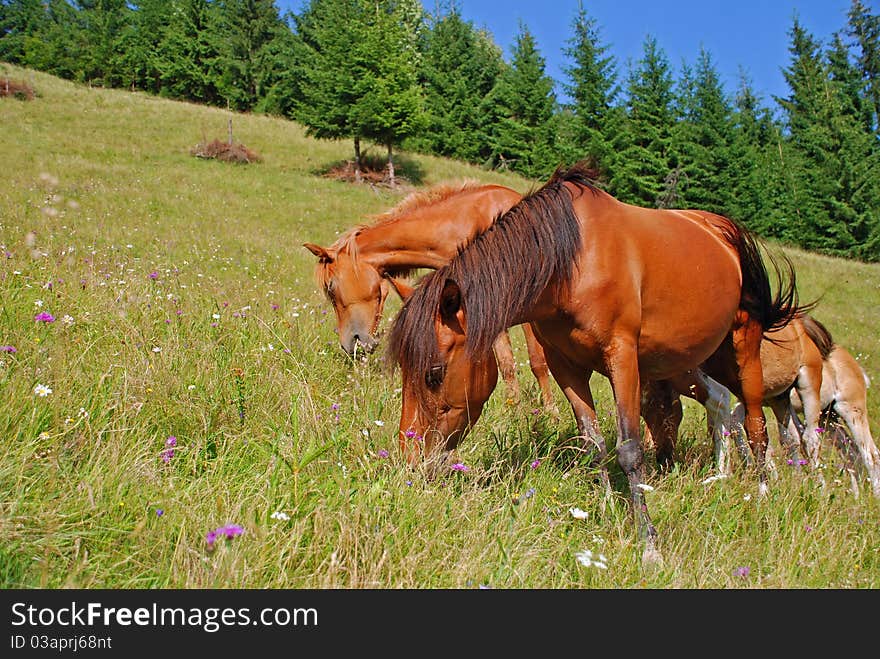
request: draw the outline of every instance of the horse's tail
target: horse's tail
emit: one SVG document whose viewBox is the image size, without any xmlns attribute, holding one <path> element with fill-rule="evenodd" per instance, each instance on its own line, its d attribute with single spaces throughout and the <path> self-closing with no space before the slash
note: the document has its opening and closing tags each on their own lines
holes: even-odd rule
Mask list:
<svg viewBox="0 0 880 659">
<path fill-rule="evenodd" d="M 819 350 L 823 360 L 827 359 L 834 346 L 833 338 L 828 329 L 819 321 L 809 315 L 803 315 L 801 319 L 806 333 Z"/>
<path fill-rule="evenodd" d="M 741 307 L 752 317 L 759 321 L 765 333 L 784 327 L 798 315 L 802 315 L 814 307 L 815 303 L 800 305 L 794 267 L 789 258 L 781 252 L 777 257 L 768 253 L 767 257 L 775 273 L 777 292 L 773 297 L 770 280 L 757 238 L 745 228 L 730 220 L 730 225 L 727 239 L 736 250 L 739 256 L 742 275 Z"/>
</svg>

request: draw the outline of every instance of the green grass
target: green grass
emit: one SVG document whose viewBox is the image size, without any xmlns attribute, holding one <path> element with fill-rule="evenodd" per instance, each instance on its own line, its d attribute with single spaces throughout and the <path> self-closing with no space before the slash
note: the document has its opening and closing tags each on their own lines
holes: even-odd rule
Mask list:
<svg viewBox="0 0 880 659">
<path fill-rule="evenodd" d="M 406 192 L 337 183 L 319 172 L 350 156 L 351 144 L 313 141 L 294 123 L 115 91 L 86 88 L 7 65 L 11 78 L 32 81 L 39 95 L 33 102 L 0 98 L 0 124 L 6 129 L 0 196 L 0 270 L 0 345 L 14 345 L 18 352 L 0 354 L 0 578 L 4 587 L 157 588 L 746 588 L 880 588 L 880 506 L 867 489 L 854 498 L 832 452 L 824 453 L 827 488 L 810 475 L 780 467 L 769 496 L 760 499 L 752 473 L 703 485 L 713 466 L 703 409 L 687 401 L 675 471 L 662 475 L 649 455 L 648 501 L 665 561 L 662 569 L 644 570 L 619 472 L 613 474 L 621 494 L 605 507 L 595 474 L 569 442 L 576 428 L 560 392 L 561 421 L 531 412 L 541 399 L 529 371 L 521 332 L 512 332 L 525 401 L 511 405 L 501 384 L 459 454 L 470 469 L 429 481 L 405 467 L 396 450 L 399 383 L 377 360 L 351 366 L 338 347 L 331 310 L 313 280 L 314 258 L 301 243 L 328 244 L 342 231 L 394 205 Z M 796 263 L 802 300 L 823 296 L 815 314 L 875 378 L 880 369 L 880 267 L 785 250 Z M 401 154 L 399 169 L 422 186 L 465 177 L 501 183 L 526 191 L 533 182 L 417 154 Z M 261 154 L 264 162 L 243 166 L 193 158 L 188 151 L 196 143 L 224 136 L 231 117 L 236 140 Z M 612 401 L 606 381 L 596 375 L 593 384 L 606 436 L 613 437 Z M 227 523 L 240 524 L 245 533 L 207 548 L 206 533 Z M 580 566 L 574 555 L 585 548 L 606 556 L 608 570 Z M 868 390 L 872 432 L 880 437 L 880 393 Z M 161 457 L 172 434 L 178 440 L 169 462 Z M 38 310 L 53 313 L 55 323 L 34 322 Z M 586 521 L 571 517 L 571 506 L 588 511 Z M 45 398 L 32 393 L 38 383 L 53 389 Z"/>
</svg>

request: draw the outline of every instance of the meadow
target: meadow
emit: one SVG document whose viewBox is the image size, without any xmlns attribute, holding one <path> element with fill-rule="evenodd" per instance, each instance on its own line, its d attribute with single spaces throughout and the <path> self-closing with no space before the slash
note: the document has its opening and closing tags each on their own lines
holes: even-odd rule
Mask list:
<svg viewBox="0 0 880 659">
<path fill-rule="evenodd" d="M 5 588 L 563 589 L 880 588 L 880 503 L 865 484 L 855 497 L 835 451 L 823 450 L 824 488 L 814 474 L 778 463 L 768 496 L 759 497 L 755 474 L 740 468 L 728 479 L 709 480 L 714 472 L 704 409 L 687 400 L 673 471 L 660 473 L 648 452 L 648 502 L 665 562 L 658 569 L 644 570 L 620 472 L 611 471 L 619 494 L 606 504 L 597 475 L 574 445 L 575 423 L 558 387 L 559 420 L 543 413 L 519 329 L 511 330 L 523 396 L 514 401 L 500 382 L 480 420 L 458 451 L 462 467 L 432 480 L 408 468 L 398 453 L 399 373 L 388 373 L 379 353 L 353 362 L 338 347 L 332 310 L 313 278 L 315 259 L 301 243 L 330 244 L 341 232 L 395 205 L 413 188 L 464 179 L 503 183 L 524 192 L 539 183 L 442 159 L 403 152 L 397 169 L 412 185 L 394 189 L 335 181 L 321 173 L 351 156 L 351 143 L 314 141 L 294 122 L 258 115 L 245 115 L 123 91 L 87 88 L 37 72 L 0 64 L 0 73 L 33 85 L 35 99 L 0 98 L 0 122 L 5 136 L 0 177 L 0 585 Z M 880 377 L 880 265 L 845 261 L 771 245 L 795 262 L 802 301 L 820 299 L 814 313 L 875 381 Z M 263 161 L 244 165 L 194 158 L 189 151 L 195 144 L 226 136 L 230 118 L 236 140 L 261 155 Z M 614 438 L 613 403 L 605 378 L 592 377 L 605 437 Z M 880 439 L 880 384 L 868 389 L 872 433 Z M 391 299 L 382 326 L 387 328 L 400 303 Z"/>
</svg>

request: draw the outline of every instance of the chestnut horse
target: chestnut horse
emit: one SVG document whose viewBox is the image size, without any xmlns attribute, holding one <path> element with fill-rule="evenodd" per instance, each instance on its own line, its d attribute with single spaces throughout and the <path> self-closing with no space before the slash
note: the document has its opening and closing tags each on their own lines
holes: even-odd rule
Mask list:
<svg viewBox="0 0 880 659">
<path fill-rule="evenodd" d="M 485 229 L 498 217 L 521 199 L 521 194 L 508 187 L 465 182 L 459 185 L 439 185 L 427 191 L 410 195 L 393 208 L 379 216 L 373 224 L 356 226 L 342 235 L 329 248 L 306 242 L 304 246 L 318 258 L 316 278 L 335 310 L 340 345 L 352 357 L 360 345 L 367 352 L 371 352 L 379 342 L 376 334 L 388 292 L 389 278 L 405 275 L 418 268 L 437 268 L 448 262 L 461 246 Z M 554 414 L 558 413 L 549 381 L 549 373 L 542 349 L 528 325 L 523 325 L 531 370 L 539 384 L 545 409 Z M 494 350 L 502 374 L 513 399 L 519 398 L 515 361 L 509 336 L 506 329 L 498 335 Z"/>
<path fill-rule="evenodd" d="M 746 405 L 745 425 L 758 466 L 762 491 L 767 491 L 763 457 L 768 437 L 762 408 L 763 388 L 760 349 L 763 332 L 783 326 L 799 311 L 793 269 L 789 266 L 790 285 L 773 299 L 768 275 L 754 237 L 729 219 L 705 211 L 647 209 L 620 202 L 592 184 L 592 173 L 581 164 L 557 169 L 547 183 L 530 194 L 459 251 L 448 264 L 427 275 L 399 311 L 391 329 L 387 358 L 402 369 L 402 406 L 398 439 L 411 466 L 455 446 L 477 419 L 495 383 L 484 378 L 493 340 L 505 327 L 531 322 L 553 375 L 572 406 L 580 434 L 597 446 L 600 463 L 605 471 L 607 452 L 599 431 L 588 379 L 594 370 L 609 378 L 617 408 L 617 461 L 628 480 L 631 508 L 647 562 L 662 560 L 644 496 L 645 464 L 639 429 L 641 381 L 665 379 L 700 366 L 728 339 L 730 364 L 715 362 L 740 374 L 734 391 Z"/>
</svg>

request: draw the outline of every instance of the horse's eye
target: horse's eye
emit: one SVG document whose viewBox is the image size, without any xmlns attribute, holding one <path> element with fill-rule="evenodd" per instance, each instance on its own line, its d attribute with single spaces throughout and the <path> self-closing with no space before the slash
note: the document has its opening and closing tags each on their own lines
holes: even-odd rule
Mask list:
<svg viewBox="0 0 880 659">
<path fill-rule="evenodd" d="M 442 382 L 444 378 L 445 372 L 444 366 L 440 365 L 435 365 L 430 368 L 425 377 L 426 385 L 431 389 L 437 388 Z"/>
</svg>

